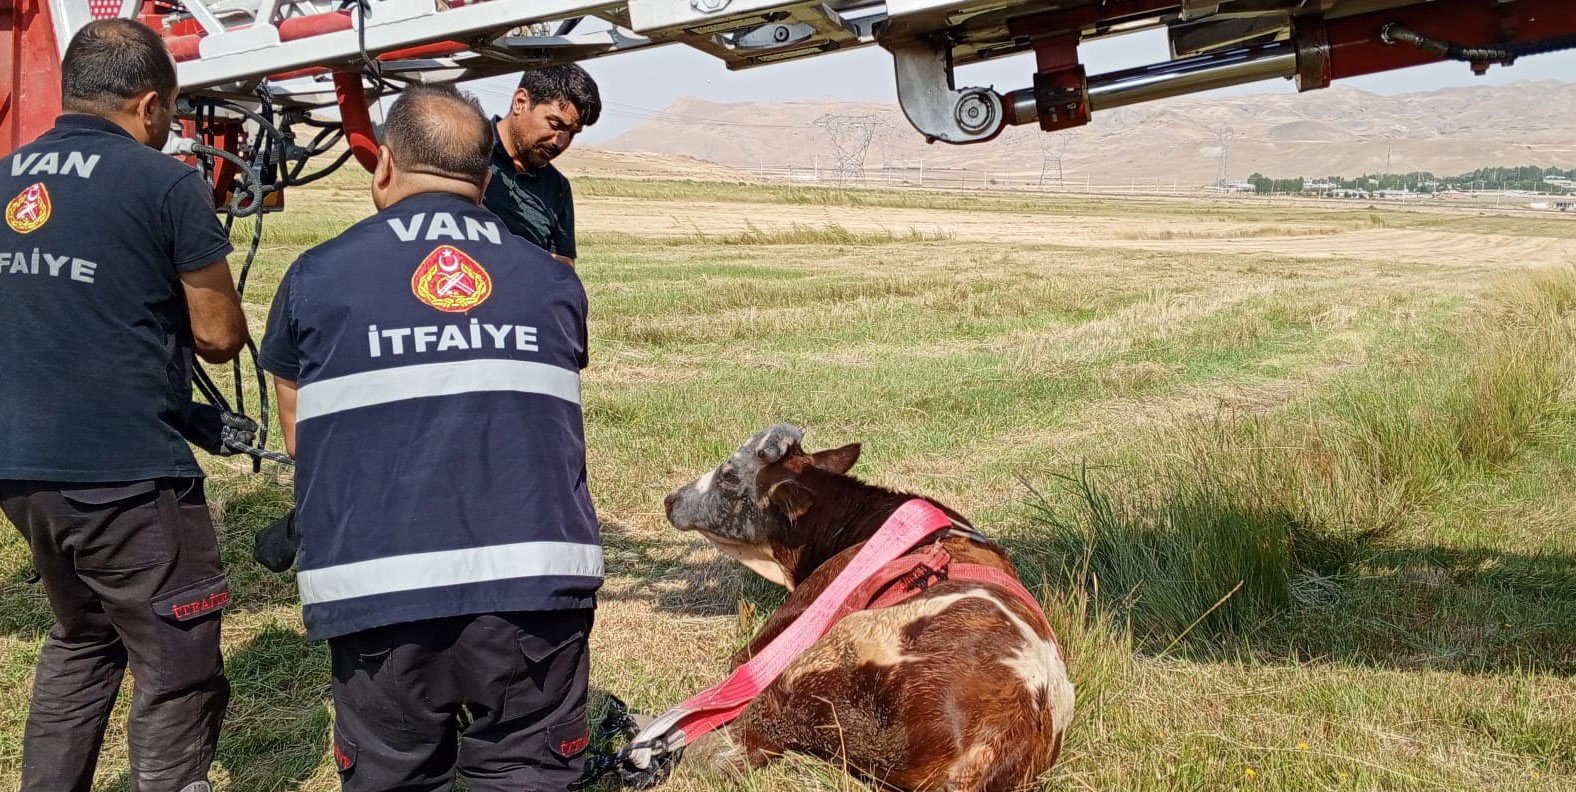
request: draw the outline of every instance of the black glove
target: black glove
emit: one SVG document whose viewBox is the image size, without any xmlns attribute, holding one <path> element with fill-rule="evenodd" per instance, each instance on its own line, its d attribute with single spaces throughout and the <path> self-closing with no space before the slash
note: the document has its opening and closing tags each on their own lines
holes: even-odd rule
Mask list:
<svg viewBox="0 0 1576 792">
<path fill-rule="evenodd" d="M 296 525 L 295 510 L 291 509 L 287 514 L 276 520 L 257 534 L 254 539 L 253 558 L 261 565 L 273 572 L 284 572 L 293 567 L 300 543 L 300 534 Z"/>
<path fill-rule="evenodd" d="M 245 445 L 253 445 L 259 427 L 251 418 L 224 410 L 202 402 L 191 401 L 183 412 L 180 429 L 183 437 L 196 446 L 212 454 L 226 456 L 240 453 L 226 443 L 233 442 Z"/>
</svg>

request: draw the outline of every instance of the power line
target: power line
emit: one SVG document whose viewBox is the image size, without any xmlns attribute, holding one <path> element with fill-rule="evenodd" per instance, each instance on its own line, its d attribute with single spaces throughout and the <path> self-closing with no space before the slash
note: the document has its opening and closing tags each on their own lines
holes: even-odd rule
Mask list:
<svg viewBox="0 0 1576 792">
<path fill-rule="evenodd" d="M 604 102 L 605 111 L 623 116 L 679 123 L 689 123 L 744 128 L 799 129 L 806 128 L 801 124 L 776 124 L 713 118 L 686 113 L 679 113 L 611 102 Z"/>
</svg>

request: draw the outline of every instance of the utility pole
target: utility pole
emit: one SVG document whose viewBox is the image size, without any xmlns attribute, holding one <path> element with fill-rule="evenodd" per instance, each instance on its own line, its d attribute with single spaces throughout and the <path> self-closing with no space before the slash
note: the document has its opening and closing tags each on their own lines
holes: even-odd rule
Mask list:
<svg viewBox="0 0 1576 792">
<path fill-rule="evenodd" d="M 868 150 L 877 130 L 891 126 L 886 121 L 869 115 L 846 116 L 829 114 L 821 117 L 814 123 L 825 131 L 837 160 L 839 187 L 856 180 L 862 184 L 864 177 L 864 165 Z"/>
<path fill-rule="evenodd" d="M 1045 133 L 1041 133 L 1039 140 L 1042 153 L 1042 167 L 1037 186 L 1041 189 L 1045 188 L 1048 176 L 1057 189 L 1063 188 L 1063 158 L 1071 137 L 1065 133 L 1053 135 Z"/>
<path fill-rule="evenodd" d="M 1229 172 L 1229 150 L 1231 142 L 1234 137 L 1234 131 L 1229 127 L 1218 127 L 1213 130 L 1216 144 L 1219 150 L 1219 159 L 1216 183 L 1217 187 L 1224 189 L 1230 183 Z"/>
</svg>

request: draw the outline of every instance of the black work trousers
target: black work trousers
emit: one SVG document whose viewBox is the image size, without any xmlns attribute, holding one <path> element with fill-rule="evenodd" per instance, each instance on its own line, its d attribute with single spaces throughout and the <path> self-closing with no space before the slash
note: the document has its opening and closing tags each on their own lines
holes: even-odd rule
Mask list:
<svg viewBox="0 0 1576 792">
<path fill-rule="evenodd" d="M 335 710 L 334 755 L 345 792 L 425 792 L 450 789 L 457 770 L 473 792 L 561 792 L 581 774 L 589 736 L 586 709 L 589 665 L 587 643 L 594 613 L 590 610 L 482 614 L 395 624 L 330 639 Z"/>
<path fill-rule="evenodd" d="M 28 542 L 55 619 L 37 659 L 31 704 L 24 732 L 21 789 L 25 792 L 88 792 L 110 715 L 128 664 L 135 682 L 128 722 L 131 787 L 135 792 L 185 792 L 205 789 L 229 693 L 220 652 L 220 612 L 229 597 L 201 479 L 165 479 L 117 484 L 0 481 L 0 507 Z"/>
</svg>

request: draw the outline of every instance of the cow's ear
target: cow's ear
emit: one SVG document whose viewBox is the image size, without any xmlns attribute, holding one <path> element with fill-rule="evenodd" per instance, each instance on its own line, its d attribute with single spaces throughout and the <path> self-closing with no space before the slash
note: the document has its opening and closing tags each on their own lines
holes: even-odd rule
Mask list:
<svg viewBox="0 0 1576 792">
<path fill-rule="evenodd" d="M 766 486 L 766 498 L 773 507 L 784 515 L 788 520 L 793 521 L 803 516 L 813 506 L 814 496 L 810 489 L 801 484 L 794 475 L 783 475 L 774 481 L 763 482 Z"/>
<path fill-rule="evenodd" d="M 801 453 L 800 445 L 804 432 L 802 428 L 786 424 L 779 424 L 768 428 L 760 433 L 755 446 L 755 454 L 758 460 L 765 464 L 773 464 L 785 458 Z"/>
<path fill-rule="evenodd" d="M 838 448 L 820 451 L 812 456 L 814 466 L 823 470 L 837 474 L 846 474 L 858 460 L 861 450 L 861 446 L 858 442 Z"/>
</svg>

